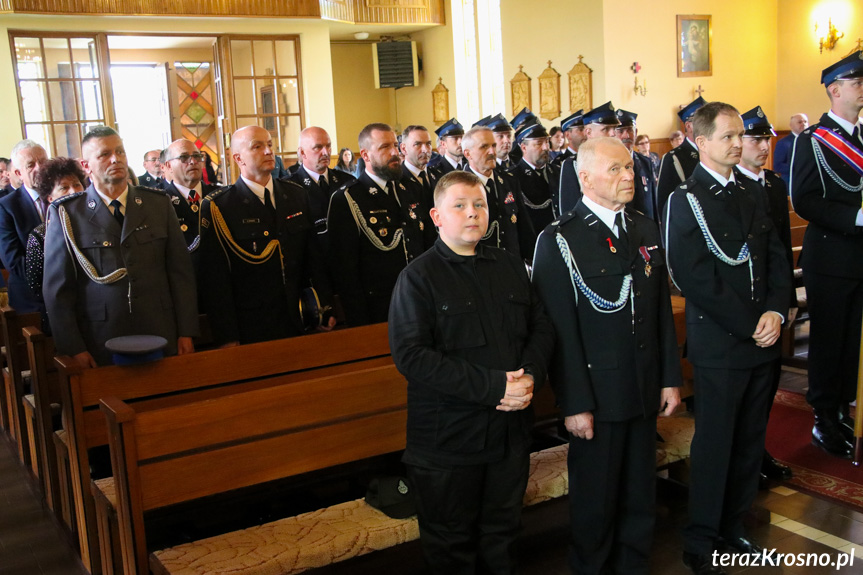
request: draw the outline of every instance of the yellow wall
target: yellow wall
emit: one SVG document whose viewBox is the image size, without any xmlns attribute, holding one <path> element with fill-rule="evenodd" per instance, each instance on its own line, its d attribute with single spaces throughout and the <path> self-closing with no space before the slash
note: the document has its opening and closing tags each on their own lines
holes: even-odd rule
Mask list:
<svg viewBox="0 0 863 575">
<path fill-rule="evenodd" d="M 776 119 L 770 118 L 777 129 L 789 129 L 789 120 L 791 115 L 802 112 L 808 114 L 811 124 L 819 121 L 820 116 L 829 109 L 829 100 L 820 81 L 821 71 L 849 53 L 856 46 L 856 39 L 863 35 L 863 5 L 857 0 L 826 1 L 822 0 L 782 0 L 778 16 L 778 55 L 779 61 L 777 87 L 777 110 Z M 825 50 L 820 54 L 818 49 L 818 39 L 826 30 L 826 26 L 820 25 L 818 34 L 813 30 L 816 19 L 826 21 L 826 14 L 831 15 L 834 25 L 846 36 L 839 41 L 833 51 Z"/>
<path fill-rule="evenodd" d="M 4 15 L 0 20 L 0 36 L 6 38 L 8 29 L 47 31 L 128 32 L 153 32 L 171 34 L 201 33 L 214 35 L 223 34 L 296 34 L 300 35 L 304 89 L 303 93 L 306 125 L 319 125 L 334 134 L 336 124 L 328 26 L 326 22 L 268 18 L 261 19 L 245 18 L 172 18 L 108 17 L 100 18 L 69 16 L 56 17 L 50 16 Z M 0 109 L 8 110 L 4 130 L 0 130 L 0 155 L 7 152 L 21 138 L 21 127 L 17 128 L 18 106 L 8 42 L 2 41 L 0 45 Z"/>
<path fill-rule="evenodd" d="M 348 147 L 356 152 L 359 148 L 357 138 L 363 127 L 372 122 L 395 123 L 395 111 L 392 88 L 376 89 L 374 83 L 372 44 L 342 44 L 336 43 L 331 45 L 333 88 L 334 92 L 336 133 L 329 133 L 333 142 L 333 155 L 342 147 Z"/>
</svg>

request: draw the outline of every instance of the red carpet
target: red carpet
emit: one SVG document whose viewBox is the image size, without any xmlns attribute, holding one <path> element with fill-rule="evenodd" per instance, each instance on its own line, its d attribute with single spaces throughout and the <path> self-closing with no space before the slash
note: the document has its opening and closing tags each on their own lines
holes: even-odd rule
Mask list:
<svg viewBox="0 0 863 575">
<path fill-rule="evenodd" d="M 857 468 L 848 460 L 843 460 L 830 456 L 811 444 L 811 432 L 813 424 L 812 411 L 802 395 L 780 390 L 777 394 L 769 421 L 766 442 L 767 449 L 776 458 L 790 465 L 794 472 L 794 478 L 787 483 L 801 490 L 835 499 L 863 511 L 863 466 Z"/>
</svg>

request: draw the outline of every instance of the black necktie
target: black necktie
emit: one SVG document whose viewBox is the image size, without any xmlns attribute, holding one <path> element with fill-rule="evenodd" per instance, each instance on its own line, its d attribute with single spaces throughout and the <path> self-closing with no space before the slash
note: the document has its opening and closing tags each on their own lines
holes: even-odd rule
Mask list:
<svg viewBox="0 0 863 575">
<path fill-rule="evenodd" d="M 269 189 L 265 189 L 264 199 L 264 203 L 265 207 L 269 209 L 273 213 L 275 213 L 275 209 L 274 205 L 272 201 L 271 193 Z"/>
<path fill-rule="evenodd" d="M 628 239 L 623 223 L 623 218 L 622 211 L 616 213 L 615 218 L 615 225 L 617 229 L 617 236 L 620 241 L 620 243 L 628 252 Z"/>
<path fill-rule="evenodd" d="M 323 193 L 328 197 L 330 193 L 330 187 L 326 177 L 322 175 L 319 179 L 318 182 L 319 187 Z"/>
<path fill-rule="evenodd" d="M 110 202 L 110 206 L 114 209 L 112 213 L 114 217 L 122 228 L 124 220 L 124 215 L 122 214 L 121 209 L 122 205 L 119 201 L 115 199 Z"/>
<path fill-rule="evenodd" d="M 428 192 L 430 188 L 428 178 L 426 172 L 423 170 L 424 171 L 420 171 L 420 177 L 423 187 Z"/>
</svg>

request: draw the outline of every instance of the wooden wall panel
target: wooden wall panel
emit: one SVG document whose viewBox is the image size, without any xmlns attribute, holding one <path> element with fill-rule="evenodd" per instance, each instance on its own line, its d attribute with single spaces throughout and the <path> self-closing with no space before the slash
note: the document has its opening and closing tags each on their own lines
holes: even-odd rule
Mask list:
<svg viewBox="0 0 863 575">
<path fill-rule="evenodd" d="M 171 3 L 171 14 L 165 14 L 165 3 L 161 0 L 0 0 L 0 10 L 17 13 L 117 15 L 198 16 L 294 17 L 301 18 L 319 18 L 321 14 L 319 0 L 246 0 L 239 2 L 232 0 L 176 0 Z"/>
<path fill-rule="evenodd" d="M 352 0 L 320 0 L 320 8 L 321 18 L 331 20 L 349 22 L 354 23 L 354 12 Z"/>
<path fill-rule="evenodd" d="M 354 7 L 354 21 L 358 23 L 377 24 L 409 24 L 414 23 L 445 24 L 443 0 L 352 0 Z"/>
</svg>

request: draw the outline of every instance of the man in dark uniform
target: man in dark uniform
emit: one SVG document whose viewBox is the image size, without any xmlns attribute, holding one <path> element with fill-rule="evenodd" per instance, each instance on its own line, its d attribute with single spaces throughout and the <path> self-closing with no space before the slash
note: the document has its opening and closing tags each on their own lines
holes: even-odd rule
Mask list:
<svg viewBox="0 0 863 575">
<path fill-rule="evenodd" d="M 464 161 L 461 141 L 465 132 L 463 127 L 456 118 L 452 118 L 435 131 L 439 142 L 443 142 L 444 152 L 442 159 L 434 169 L 436 176 L 440 177 L 445 174 L 455 170 L 460 170 L 464 168 Z"/>
<path fill-rule="evenodd" d="M 145 171 L 142 175 L 138 176 L 139 185 L 154 188 L 160 188 L 161 168 L 160 156 L 162 152 L 161 148 L 149 151 L 144 154 L 143 166 L 145 167 Z"/>
<path fill-rule="evenodd" d="M 680 401 L 681 374 L 668 281 L 658 227 L 654 222 L 626 206 L 635 191 L 632 154 L 613 137 L 586 141 L 579 149 L 579 167 L 583 195 L 574 209 L 540 233 L 534 262 L 533 281 L 545 309 L 553 309 L 552 320 L 559 341 L 550 368 L 550 378 L 570 436 L 568 461 L 571 533 L 570 565 L 573 573 L 647 575 L 655 515 L 656 419 L 658 409 L 671 416 Z"/>
<path fill-rule="evenodd" d="M 525 107 L 515 115 L 510 123 L 511 128 L 516 131 L 524 125 L 537 123 L 541 123 L 538 117 L 531 112 L 527 107 Z M 510 151 L 510 164 L 517 164 L 521 158 L 521 149 L 517 146 Z"/>
<path fill-rule="evenodd" d="M 554 340 L 553 328 L 534 293 L 520 257 L 479 244 L 489 221 L 483 186 L 476 176 L 467 172 L 453 172 L 443 177 L 436 189 L 432 216 L 441 233 L 437 243 L 402 272 L 393 293 L 389 322 L 389 337 L 393 360 L 408 382 L 407 443 L 403 458 L 415 494 L 422 549 L 432 572 L 439 575 L 511 574 L 516 572 L 513 549 L 519 530 L 522 502 L 527 482 L 533 418 L 531 403 L 534 387 L 543 383 Z"/>
<path fill-rule="evenodd" d="M 424 205 L 421 197 L 401 182 L 402 170 L 398 156 L 396 135 L 388 124 L 374 123 L 365 127 L 359 134 L 360 153 L 365 163 L 365 170 L 358 179 L 344 186 L 332 196 L 328 216 L 328 228 L 331 270 L 347 323 L 356 326 L 386 321 L 392 291 L 401 270 L 430 246 L 426 244 L 426 232 L 432 224 L 429 214 L 430 207 Z"/>
<path fill-rule="evenodd" d="M 758 189 L 765 194 L 770 217 L 783 245 L 790 272 L 789 282 L 793 282 L 793 269 L 794 265 L 791 241 L 787 186 L 778 173 L 763 168 L 769 156 L 770 138 L 776 134 L 761 107 L 757 106 L 742 115 L 745 130 L 740 162 L 737 167 L 740 173 L 758 184 Z M 792 478 L 791 468 L 777 461 L 765 450 L 761 470 L 761 484 L 766 487 L 766 479 L 785 480 Z M 769 417 L 781 376 L 781 356 L 776 361 L 766 416 Z M 791 324 L 797 312 L 797 303 L 795 291 L 791 289 L 786 325 Z"/>
<path fill-rule="evenodd" d="M 602 137 L 614 137 L 616 127 L 620 124 L 612 103 L 610 101 L 589 111 L 582 116 L 584 139 L 590 139 Z M 581 196 L 580 185 L 577 172 L 577 157 L 572 157 L 561 163 L 561 170 L 559 187 L 560 201 L 560 213 L 562 214 L 572 210 Z"/>
<path fill-rule="evenodd" d="M 308 196 L 300 186 L 292 182 L 272 179 L 271 172 L 275 163 L 269 131 L 257 126 L 248 126 L 235 131 L 231 140 L 231 153 L 240 170 L 240 176 L 235 183 L 210 194 L 202 203 L 199 284 L 204 287 L 202 297 L 216 344 L 224 347 L 291 337 L 303 334 L 305 330 L 300 308 L 301 294 L 305 287 L 316 289 L 321 304 L 322 328 L 327 329 L 335 326 L 335 318 L 327 313 L 331 300 L 331 292 L 322 257 L 316 246 L 314 224 L 310 216 Z"/>
<path fill-rule="evenodd" d="M 738 111 L 728 104 L 713 102 L 702 107 L 691 117 L 700 160 L 692 175 L 672 193 L 666 205 L 664 224 L 666 253 L 672 278 L 687 300 L 686 305 L 688 360 L 694 365 L 696 430 L 691 446 L 689 508 L 690 521 L 684 530 L 684 562 L 696 574 L 725 573 L 712 562 L 715 545 L 724 545 L 733 552 L 760 554 L 763 549 L 745 536 L 743 518 L 755 497 L 764 450 L 769 392 L 779 351 L 778 340 L 790 297 L 790 274 L 784 247 L 768 215 L 765 196 L 752 181 L 735 174 L 734 166 L 740 161 L 744 128 Z"/>
<path fill-rule="evenodd" d="M 700 96 L 678 112 L 678 116 L 684 125 L 685 138 L 681 144 L 664 155 L 661 161 L 657 189 L 657 204 L 660 209 L 660 215 L 665 212 L 664 207 L 668 197 L 675 188 L 690 176 L 697 165 L 699 160 L 699 151 L 693 139 L 692 117 L 695 112 L 707 102 Z"/>
<path fill-rule="evenodd" d="M 813 443 L 832 455 L 850 458 L 853 422 L 848 418 L 849 403 L 855 400 L 863 303 L 863 216 L 860 193 L 863 188 L 863 138 L 859 115 L 863 107 L 863 52 L 858 51 L 823 70 L 822 80 L 831 102 L 831 110 L 822 116 L 819 123 L 803 131 L 797 139 L 792 159 L 790 188 L 795 211 L 809 222 L 804 238 L 800 263 L 806 288 L 810 321 L 808 401 L 814 411 Z"/>
<path fill-rule="evenodd" d="M 492 130 L 496 145 L 496 161 L 499 168 L 506 170 L 516 164 L 510 158 L 510 154 L 513 149 L 513 129 L 509 123 L 502 114 L 498 114 L 489 118 L 484 125 Z"/>
<path fill-rule="evenodd" d="M 561 129 L 565 135 L 567 143 L 566 149 L 555 158 L 553 162 L 556 166 L 561 166 L 563 162 L 569 159 L 574 159 L 577 155 L 578 146 L 585 140 L 584 131 L 584 123 L 583 121 L 584 111 L 580 109 L 566 118 L 561 123 Z"/>
<path fill-rule="evenodd" d="M 310 218 L 314 222 L 316 233 L 325 237 L 327 212 L 332 194 L 341 187 L 355 179 L 352 175 L 336 170 L 328 170 L 331 157 L 331 140 L 327 132 L 319 127 L 308 127 L 301 132 L 299 140 L 298 155 L 301 164 L 297 170 L 287 178 L 306 189 L 309 200 Z M 321 248 L 327 247 L 322 243 Z"/>
<path fill-rule="evenodd" d="M 544 229 L 557 216 L 557 186 L 559 182 L 559 169 L 549 163 L 549 139 L 548 134 L 542 124 L 536 123 L 521 127 L 516 134 L 516 145 L 522 149 L 522 157 L 518 164 L 509 169 L 509 173 L 517 179 L 523 195 L 523 201 L 535 231 Z"/>
<path fill-rule="evenodd" d="M 401 182 L 407 187 L 413 187 L 415 194 L 419 195 L 425 206 L 433 206 L 433 193 L 438 177 L 428 168 L 431 152 L 431 136 L 427 129 L 420 125 L 409 125 L 404 129 L 400 146 L 405 159 L 402 164 L 402 175 Z M 429 226 L 424 232 L 435 234 L 433 226 Z M 433 237 L 430 246 L 437 239 Z"/>
<path fill-rule="evenodd" d="M 192 260 L 195 264 L 200 233 L 200 204 L 204 198 L 218 187 L 202 183 L 203 171 L 203 155 L 190 140 L 180 139 L 171 143 L 168 148 L 166 161 L 171 167 L 174 181 L 166 186 L 165 192 L 171 200 L 187 245 L 193 256 Z"/>
<path fill-rule="evenodd" d="M 653 174 L 651 159 L 634 150 L 634 144 L 637 131 L 636 126 L 637 114 L 619 108 L 616 113 L 621 124 L 615 128 L 615 135 L 632 154 L 635 179 L 635 191 L 632 201 L 631 207 L 637 210 L 655 222 L 659 222 L 659 214 L 656 202 L 656 184 Z"/>
<path fill-rule="evenodd" d="M 111 365 L 112 357 L 104 343 L 113 337 L 144 334 L 165 337 L 169 354 L 193 353 L 193 337 L 198 335 L 199 325 L 194 274 L 186 245 L 170 202 L 163 192 L 144 187 L 128 186 L 128 166 L 122 140 L 113 129 L 101 126 L 92 129 L 82 140 L 82 163 L 92 183 L 86 191 L 65 196 L 51 205 L 45 243 L 45 260 L 43 292 L 58 354 L 73 356 L 83 368 Z"/>
<path fill-rule="evenodd" d="M 520 257 L 527 262 L 532 261 L 536 236 L 529 217 L 527 216 L 521 189 L 517 179 L 511 174 L 499 169 L 496 164 L 495 143 L 491 129 L 481 126 L 473 128 L 466 133 L 463 140 L 464 153 L 469 165 L 467 170 L 478 176 L 486 189 L 490 222 L 482 243 L 488 246 L 502 248 Z"/>
</svg>

